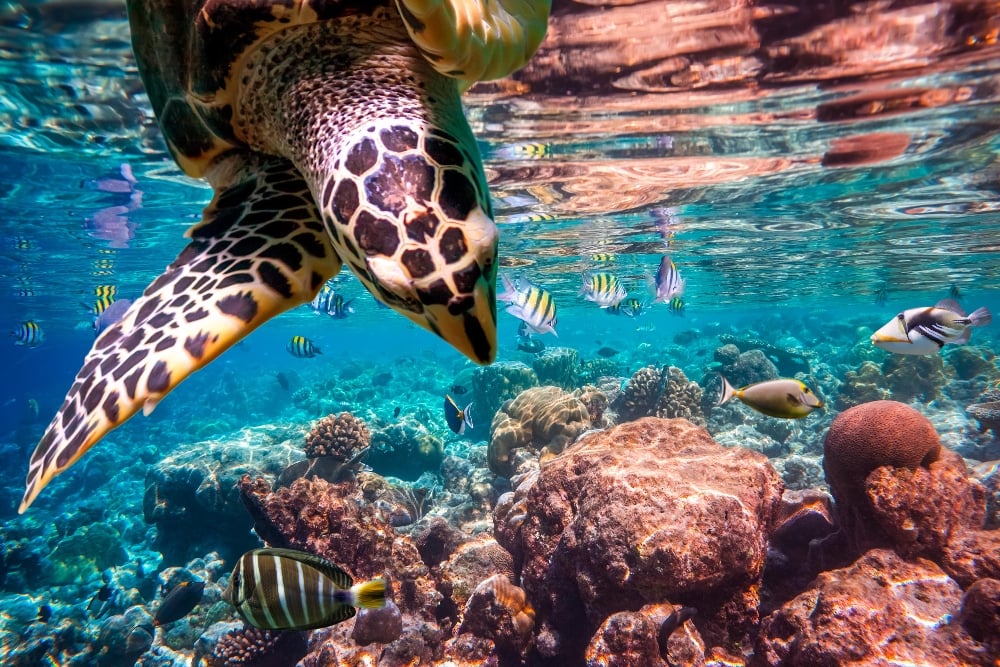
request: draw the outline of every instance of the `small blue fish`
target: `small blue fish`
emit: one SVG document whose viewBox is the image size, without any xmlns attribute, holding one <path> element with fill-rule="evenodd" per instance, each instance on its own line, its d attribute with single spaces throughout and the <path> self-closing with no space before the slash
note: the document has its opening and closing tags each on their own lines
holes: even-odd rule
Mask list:
<svg viewBox="0 0 1000 667">
<path fill-rule="evenodd" d="M 128 299 L 120 299 L 112 301 L 98 312 L 94 320 L 93 325 L 96 334 L 99 335 L 110 326 L 120 321 L 125 315 L 132 304 L 132 300 Z"/>
<path fill-rule="evenodd" d="M 614 306 L 626 298 L 627 292 L 616 276 L 606 272 L 599 272 L 583 276 L 583 286 L 580 292 L 588 301 L 594 302 L 602 308 Z"/>
<path fill-rule="evenodd" d="M 41 344 L 44 339 L 44 334 L 39 324 L 33 320 L 29 320 L 21 323 L 11 334 L 15 339 L 15 344 L 30 347 L 35 347 Z"/>
<path fill-rule="evenodd" d="M 317 312 L 325 314 L 336 319 L 344 319 L 350 314 L 354 313 L 354 309 L 350 305 L 353 299 L 345 300 L 343 296 L 328 284 L 323 286 L 320 292 L 310 303 L 310 307 Z"/>
<path fill-rule="evenodd" d="M 471 410 L 473 403 L 470 402 L 464 409 L 460 409 L 450 395 L 446 395 L 444 405 L 445 418 L 451 430 L 458 434 L 464 434 L 466 428 L 472 429 L 474 426 L 471 419 Z"/>
<path fill-rule="evenodd" d="M 323 353 L 320 349 L 304 336 L 298 335 L 292 337 L 286 348 L 289 353 L 298 358 L 312 358 Z"/>
<path fill-rule="evenodd" d="M 556 305 L 552 296 L 548 291 L 529 283 L 523 286 L 512 281 L 504 274 L 502 277 L 504 292 L 497 295 L 497 300 L 511 304 L 504 310 L 525 323 L 529 330 L 539 334 L 550 333 L 556 335 L 555 327 L 557 322 Z"/>
<path fill-rule="evenodd" d="M 686 281 L 681 277 L 675 265 L 668 255 L 663 255 L 655 278 L 656 296 L 653 303 L 663 302 L 668 303 L 675 297 L 679 297 L 683 295 Z"/>
</svg>

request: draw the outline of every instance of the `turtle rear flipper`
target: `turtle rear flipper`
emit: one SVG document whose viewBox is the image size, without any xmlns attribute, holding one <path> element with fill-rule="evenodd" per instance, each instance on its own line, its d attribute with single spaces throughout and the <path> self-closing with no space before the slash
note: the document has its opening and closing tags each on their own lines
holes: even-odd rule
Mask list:
<svg viewBox="0 0 1000 667">
<path fill-rule="evenodd" d="M 51 478 L 68 468 L 102 437 L 141 409 L 148 414 L 160 399 L 193 372 L 201 368 L 269 318 L 312 299 L 324 283 L 339 271 L 341 263 L 331 246 L 306 183 L 290 162 L 281 158 L 234 153 L 209 172 L 217 193 L 203 213 L 203 220 L 187 232 L 192 241 L 132 305 L 121 320 L 97 338 L 60 409 L 48 427 L 31 458 L 24 497 L 18 512 L 23 513 Z"/>
</svg>

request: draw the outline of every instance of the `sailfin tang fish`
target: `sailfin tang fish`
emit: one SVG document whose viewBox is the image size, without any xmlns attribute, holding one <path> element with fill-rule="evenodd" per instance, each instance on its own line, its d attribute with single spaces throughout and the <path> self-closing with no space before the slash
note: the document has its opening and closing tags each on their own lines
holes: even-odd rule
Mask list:
<svg viewBox="0 0 1000 667">
<path fill-rule="evenodd" d="M 971 327 L 988 325 L 993 319 L 987 307 L 982 307 L 967 315 L 958 303 L 952 299 L 944 299 L 934 306 L 908 309 L 899 313 L 870 336 L 874 346 L 896 354 L 924 355 L 936 353 L 946 344 L 964 344 L 970 339 Z"/>
<path fill-rule="evenodd" d="M 358 584 L 342 569 L 320 557 L 306 552 L 280 548 L 261 548 L 246 552 L 238 561 L 222 596 L 248 624 L 261 629 L 288 629 L 303 630 L 331 626 L 354 616 L 357 608 L 379 608 L 384 606 L 386 584 L 383 579 L 376 579 Z"/>
<path fill-rule="evenodd" d="M 778 418 L 795 419 L 805 417 L 815 409 L 824 407 L 823 403 L 808 386 L 798 380 L 781 378 L 751 384 L 738 389 L 734 388 L 725 377 L 720 375 L 724 387 L 717 406 L 721 406 L 735 397 L 752 409 L 769 416 Z"/>
<path fill-rule="evenodd" d="M 446 395 L 444 405 L 445 418 L 451 430 L 458 434 L 464 434 L 466 428 L 472 429 L 474 426 L 471 419 L 471 415 L 470 411 L 473 404 L 470 402 L 464 409 L 460 409 L 450 395 Z"/>
</svg>

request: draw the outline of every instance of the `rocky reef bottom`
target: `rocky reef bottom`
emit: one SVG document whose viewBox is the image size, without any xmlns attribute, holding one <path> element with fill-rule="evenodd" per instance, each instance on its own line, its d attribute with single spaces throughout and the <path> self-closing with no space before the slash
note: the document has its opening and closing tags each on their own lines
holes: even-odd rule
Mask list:
<svg viewBox="0 0 1000 667">
<path fill-rule="evenodd" d="M 769 458 L 746 447 L 719 445 L 705 428 L 685 418 L 646 417 L 582 434 L 566 446 L 504 448 L 510 478 L 493 475 L 485 447 L 472 448 L 467 459 L 446 455 L 442 464 L 444 485 L 434 493 L 349 463 L 358 458 L 348 446 L 338 450 L 348 463 L 291 479 L 278 472 L 294 455 L 280 447 L 280 466 L 238 464 L 215 455 L 222 467 L 195 475 L 196 463 L 181 459 L 162 462 L 147 476 L 146 518 L 167 536 L 193 521 L 225 543 L 227 556 L 210 555 L 158 573 L 159 590 L 96 529 L 78 549 L 90 559 L 103 538 L 113 595 L 46 618 L 32 597 L 4 605 L 7 615 L 20 614 L 21 631 L 3 630 L 4 665 L 278 666 L 327 667 L 430 665 L 556 666 L 561 665 L 665 666 L 890 665 L 895 664 L 995 666 L 1000 655 L 1000 466 L 985 464 L 971 470 L 960 456 L 942 446 L 931 424 L 910 406 L 877 400 L 841 412 L 824 437 L 823 466 L 829 489 L 789 489 Z M 220 597 L 230 570 L 250 527 L 267 545 L 305 550 L 339 564 L 357 580 L 385 576 L 390 600 L 384 609 L 360 611 L 353 620 L 313 631 L 263 631 L 244 626 Z M 156 617 L 164 592 L 186 579 L 206 582 L 204 596 L 190 616 L 161 626 Z M 356 442 L 361 429 L 343 414 L 322 425 L 323 442 L 310 438 L 314 456 L 328 456 L 338 442 Z"/>
</svg>

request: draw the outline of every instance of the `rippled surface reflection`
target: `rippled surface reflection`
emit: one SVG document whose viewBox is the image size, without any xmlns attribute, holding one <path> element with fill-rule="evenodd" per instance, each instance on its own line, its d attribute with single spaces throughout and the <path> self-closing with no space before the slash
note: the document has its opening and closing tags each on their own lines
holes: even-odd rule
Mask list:
<svg viewBox="0 0 1000 667">
<path fill-rule="evenodd" d="M 614 255 L 617 270 L 636 287 L 655 269 L 661 252 L 670 251 L 688 279 L 688 305 L 704 308 L 824 295 L 868 295 L 887 283 L 896 291 L 944 292 L 952 282 L 966 290 L 1000 288 L 998 89 L 1000 17 L 993 2 L 973 2 L 795 2 L 576 2 L 556 0 L 549 35 L 531 64 L 512 78 L 474 87 L 466 99 L 486 160 L 503 237 L 504 266 L 574 296 L 594 253 Z M 185 179 L 167 159 L 131 56 L 122 3 L 108 2 L 5 3 L 0 13 L 0 148 L 0 182 L 9 212 L 2 229 L 6 236 L 35 235 L 57 268 L 100 259 L 95 253 L 117 243 L 120 271 L 133 270 L 138 288 L 181 247 L 181 231 L 209 198 L 204 186 Z M 128 162 L 139 184 L 141 208 L 85 185 L 120 170 Z M 3 278 L 14 291 L 29 263 L 9 252 Z M 669 250 L 655 229 L 657 212 L 669 211 L 677 223 Z M 54 280 L 48 272 L 33 277 L 36 284 Z"/>
</svg>

